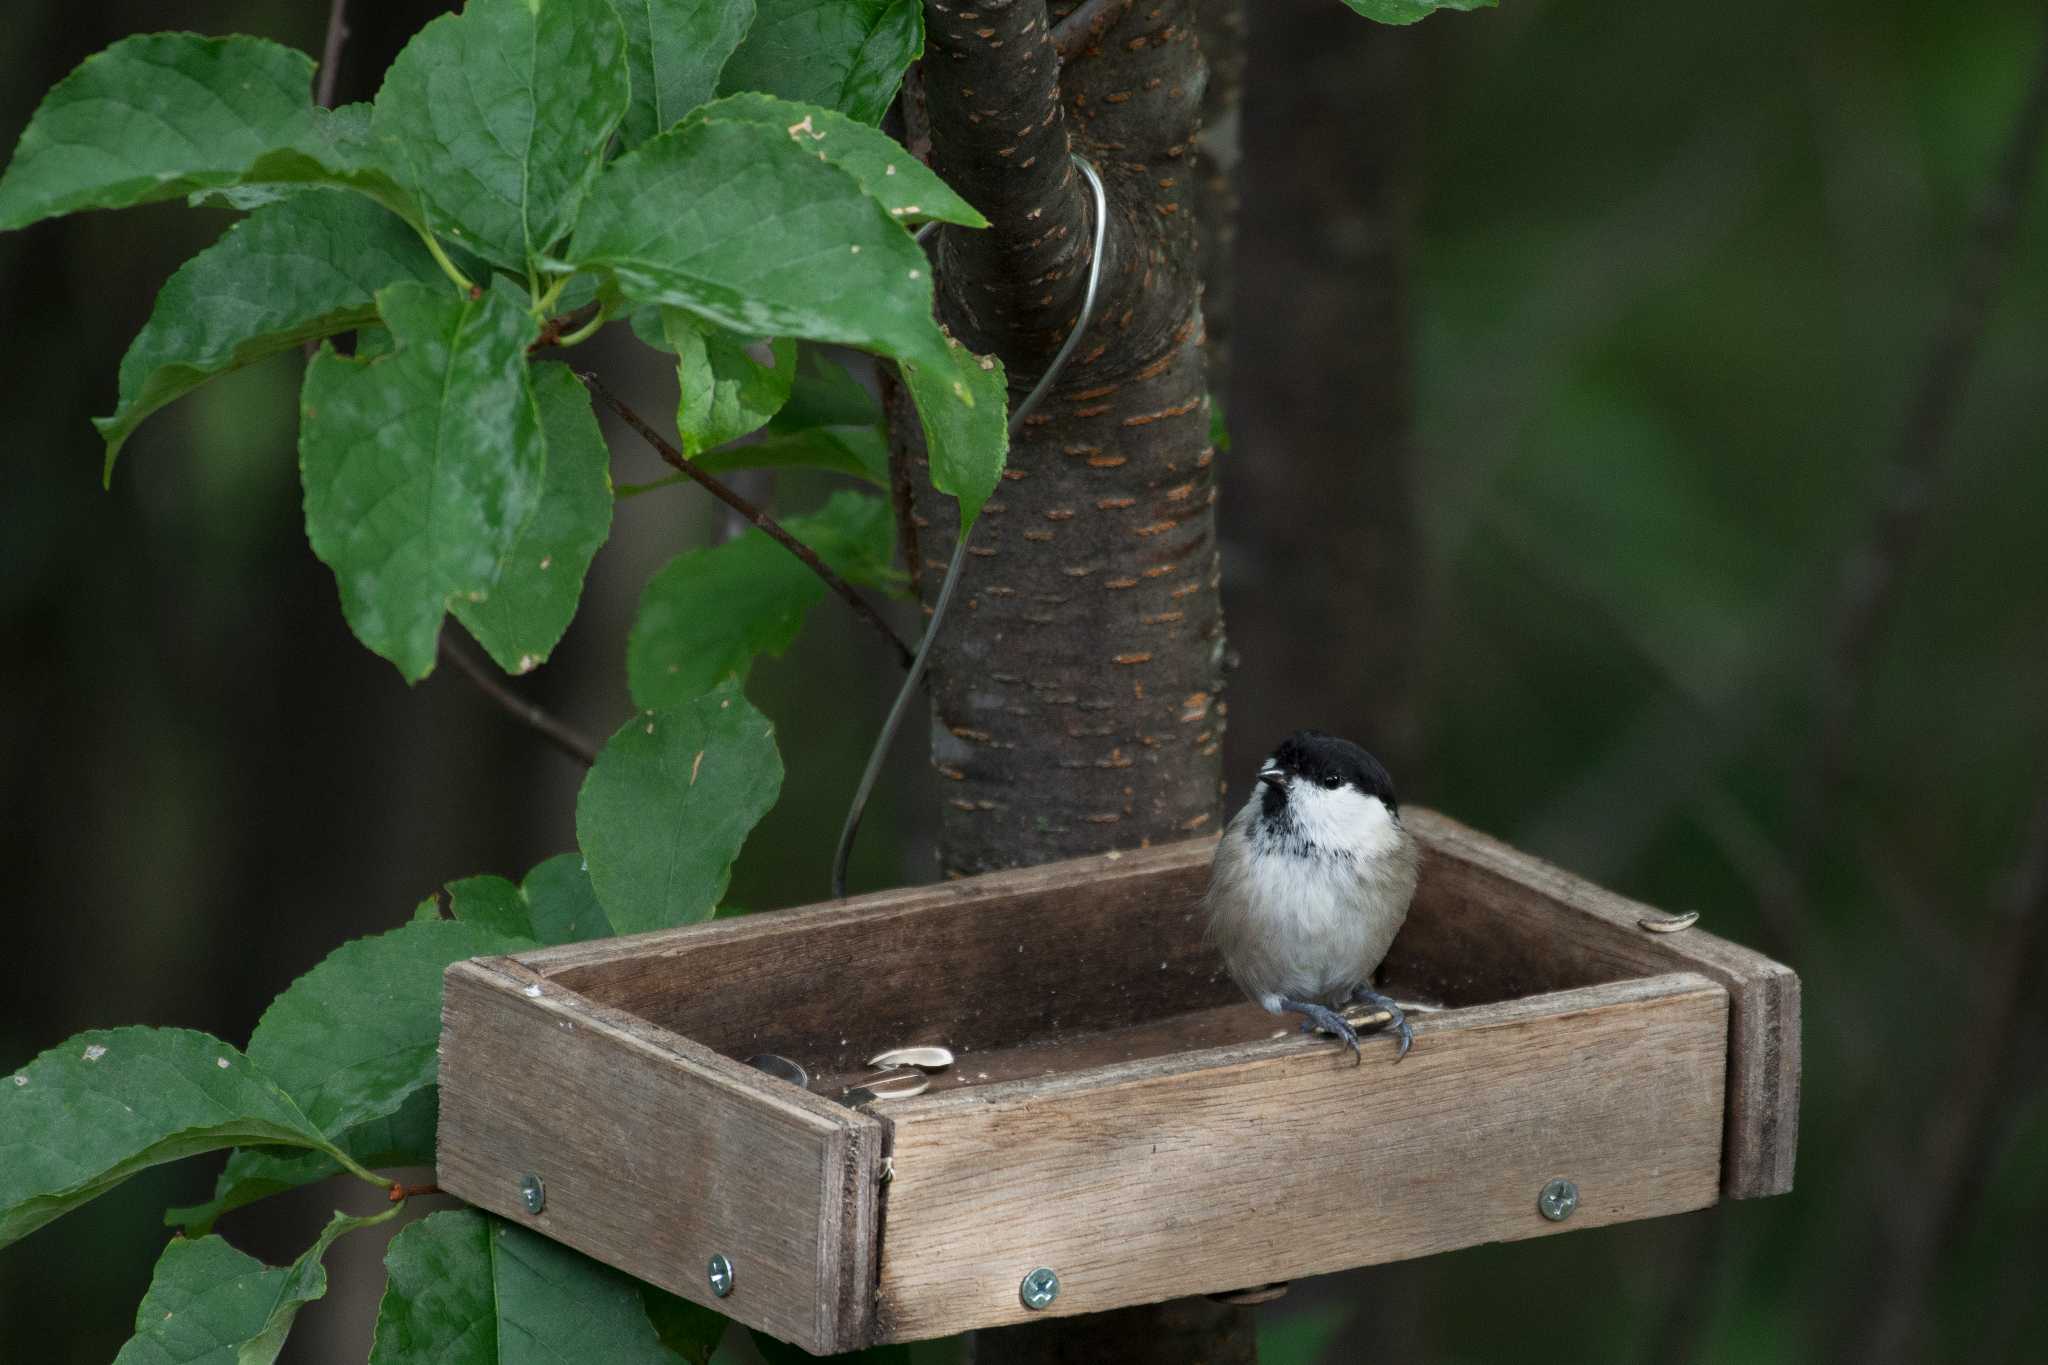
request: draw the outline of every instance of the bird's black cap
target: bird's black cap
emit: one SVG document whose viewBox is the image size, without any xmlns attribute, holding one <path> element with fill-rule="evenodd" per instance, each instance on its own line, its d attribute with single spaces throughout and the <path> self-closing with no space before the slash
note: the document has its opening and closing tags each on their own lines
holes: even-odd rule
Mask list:
<svg viewBox="0 0 2048 1365">
<path fill-rule="evenodd" d="M 1355 743 L 1317 730 L 1299 730 L 1290 735 L 1274 750 L 1270 761 L 1289 777 L 1327 786 L 1346 783 L 1383 801 L 1390 811 L 1398 811 L 1398 802 L 1390 774 L 1372 754 Z"/>
</svg>

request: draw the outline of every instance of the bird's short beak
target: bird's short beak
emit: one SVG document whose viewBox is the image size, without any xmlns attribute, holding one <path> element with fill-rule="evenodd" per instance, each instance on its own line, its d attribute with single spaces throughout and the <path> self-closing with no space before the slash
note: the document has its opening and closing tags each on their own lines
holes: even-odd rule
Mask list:
<svg viewBox="0 0 2048 1365">
<path fill-rule="evenodd" d="M 1274 766 L 1268 766 L 1261 769 L 1258 774 L 1258 782 L 1278 787 L 1284 789 L 1287 785 L 1287 780 L 1282 770 Z"/>
</svg>

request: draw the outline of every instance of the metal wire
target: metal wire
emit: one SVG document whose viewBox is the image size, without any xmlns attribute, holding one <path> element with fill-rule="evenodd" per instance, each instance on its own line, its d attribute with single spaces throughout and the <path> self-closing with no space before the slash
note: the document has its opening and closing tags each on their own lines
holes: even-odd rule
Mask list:
<svg viewBox="0 0 2048 1365">
<path fill-rule="evenodd" d="M 844 899 L 846 871 L 864 809 L 919 682 L 962 573 L 971 527 L 960 534 L 933 607 L 933 611 L 903 683 L 894 700 L 872 750 L 853 799 L 832 861 L 833 896 Z M 1090 269 L 1080 310 L 1073 327 L 1042 376 L 1009 416 L 1007 428 L 1013 442 L 1024 421 L 1052 388 L 1092 320 L 1102 271 L 1107 213 L 1106 191 L 1096 170 L 1088 160 L 1075 153 L 1072 158 L 1093 191 L 1095 208 Z M 928 223 L 915 235 L 920 244 L 939 224 Z"/>
</svg>

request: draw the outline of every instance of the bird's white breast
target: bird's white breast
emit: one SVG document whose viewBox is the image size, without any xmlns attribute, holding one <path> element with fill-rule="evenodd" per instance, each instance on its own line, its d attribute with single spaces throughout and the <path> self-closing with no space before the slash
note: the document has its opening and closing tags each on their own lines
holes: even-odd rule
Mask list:
<svg viewBox="0 0 2048 1365">
<path fill-rule="evenodd" d="M 1261 818 L 1262 797 L 1257 792 L 1232 821 L 1219 848 L 1209 902 L 1212 932 L 1237 983 L 1271 1010 L 1279 997 L 1340 1004 L 1353 988 L 1368 981 L 1402 924 L 1415 883 L 1414 843 L 1382 802 L 1348 787 L 1332 791 L 1297 783 L 1289 795 L 1288 818 L 1276 827 Z"/>
</svg>

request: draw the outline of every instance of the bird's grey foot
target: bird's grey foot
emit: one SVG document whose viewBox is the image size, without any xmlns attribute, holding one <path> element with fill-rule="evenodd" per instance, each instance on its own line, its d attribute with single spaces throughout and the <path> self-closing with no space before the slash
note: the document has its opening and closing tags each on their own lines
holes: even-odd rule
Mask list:
<svg viewBox="0 0 2048 1365">
<path fill-rule="evenodd" d="M 1283 998 L 1279 1001 L 1280 1010 L 1305 1016 L 1300 1031 L 1311 1032 L 1319 1029 L 1342 1039 L 1352 1051 L 1357 1062 L 1362 1062 L 1362 1055 L 1356 1030 L 1336 1012 L 1322 1005 Z"/>
<path fill-rule="evenodd" d="M 1392 999 L 1365 986 L 1360 986 L 1352 992 L 1351 1002 L 1355 1004 L 1363 1003 L 1388 1013 L 1391 1018 L 1384 1024 L 1378 1025 L 1374 1031 L 1391 1028 L 1397 1035 L 1399 1040 L 1395 1062 L 1401 1060 L 1410 1050 L 1413 1040 L 1413 1033 L 1404 1013 Z"/>
</svg>

